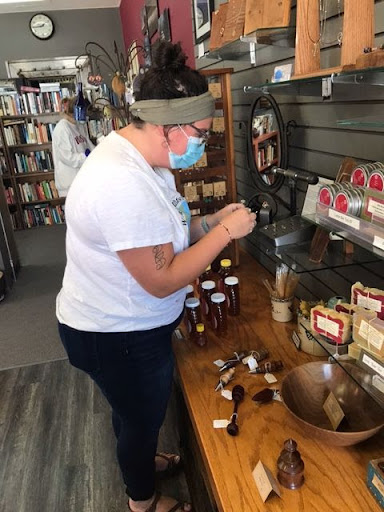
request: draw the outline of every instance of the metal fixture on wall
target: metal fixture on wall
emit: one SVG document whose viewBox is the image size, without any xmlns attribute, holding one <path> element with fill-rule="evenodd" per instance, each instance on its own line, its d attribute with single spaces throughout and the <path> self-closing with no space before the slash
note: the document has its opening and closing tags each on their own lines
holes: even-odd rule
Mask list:
<svg viewBox="0 0 384 512">
<path fill-rule="evenodd" d="M 106 83 L 106 79 L 101 70 L 101 65 L 109 71 L 108 75 L 110 79 L 110 83 L 112 90 L 118 98 L 126 119 L 128 119 L 129 111 L 129 95 L 126 94 L 128 90 L 133 91 L 133 80 L 135 77 L 132 73 L 133 64 L 138 55 L 142 53 L 147 62 L 150 49 L 137 44 L 131 46 L 125 54 L 118 49 L 116 40 L 113 45 L 114 49 L 113 54 L 109 52 L 100 44 L 94 41 L 90 41 L 85 44 L 85 52 L 76 59 L 75 65 L 80 71 L 84 65 L 79 63 L 81 58 L 87 57 L 87 62 L 89 67 L 89 71 L 87 79 L 88 83 L 93 86 L 99 86 L 103 83 Z M 121 111 L 106 98 L 97 98 L 94 102 L 95 105 L 102 105 L 115 111 L 121 116 Z"/>
</svg>

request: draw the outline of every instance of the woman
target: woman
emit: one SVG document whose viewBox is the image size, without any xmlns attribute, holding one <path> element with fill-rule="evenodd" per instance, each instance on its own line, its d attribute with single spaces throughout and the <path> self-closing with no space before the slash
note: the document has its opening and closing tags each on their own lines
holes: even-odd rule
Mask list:
<svg viewBox="0 0 384 512">
<path fill-rule="evenodd" d="M 92 153 L 76 177 L 67 199 L 67 263 L 62 288 L 56 300 L 60 334 L 71 363 L 87 372 L 97 383 L 112 407 L 113 424 L 117 440 L 117 455 L 129 498 L 128 507 L 133 512 L 191 511 L 190 505 L 181 505 L 173 499 L 155 494 L 155 471 L 163 469 L 166 461 L 156 456 L 158 433 L 163 421 L 172 384 L 173 362 L 171 336 L 181 317 L 188 283 L 195 279 L 230 242 L 251 232 L 255 225 L 255 214 L 241 204 L 232 204 L 213 214 L 191 220 L 187 204 L 177 191 L 170 168 L 183 168 L 191 165 L 202 156 L 215 107 L 204 77 L 185 65 L 186 58 L 179 45 L 164 42 L 160 44 L 154 64 L 144 77 L 132 111 L 136 117 L 134 122 L 118 132 L 112 132 Z"/>
<path fill-rule="evenodd" d="M 87 131 L 86 126 L 77 122 L 74 117 L 74 108 L 76 97 L 71 98 L 64 98 L 62 102 L 63 112 L 64 110 L 63 118 L 58 123 L 53 131 L 52 144 L 52 148 L 55 172 L 55 182 L 60 197 L 66 197 L 69 189 L 77 173 L 82 165 L 85 161 L 87 156 L 94 146 L 90 140 Z"/>
</svg>

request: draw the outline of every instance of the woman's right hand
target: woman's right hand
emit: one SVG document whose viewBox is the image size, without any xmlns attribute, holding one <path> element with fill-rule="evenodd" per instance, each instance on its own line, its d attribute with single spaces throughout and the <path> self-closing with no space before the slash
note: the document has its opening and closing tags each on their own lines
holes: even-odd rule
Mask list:
<svg viewBox="0 0 384 512">
<path fill-rule="evenodd" d="M 252 232 L 256 225 L 256 214 L 252 212 L 250 208 L 240 208 L 226 216 L 222 219 L 220 223 L 224 225 L 228 230 L 232 239 L 238 239 L 248 235 Z"/>
</svg>

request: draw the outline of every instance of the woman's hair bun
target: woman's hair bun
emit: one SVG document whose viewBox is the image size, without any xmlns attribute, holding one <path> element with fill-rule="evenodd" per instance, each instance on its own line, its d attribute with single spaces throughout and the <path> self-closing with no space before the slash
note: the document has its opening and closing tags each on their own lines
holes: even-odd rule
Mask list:
<svg viewBox="0 0 384 512">
<path fill-rule="evenodd" d="M 159 70 L 165 70 L 169 69 L 176 70 L 180 70 L 187 66 L 186 65 L 187 57 L 183 51 L 179 43 L 174 44 L 170 42 L 163 41 L 159 43 L 159 44 L 153 57 L 153 61 L 152 66 Z"/>
</svg>

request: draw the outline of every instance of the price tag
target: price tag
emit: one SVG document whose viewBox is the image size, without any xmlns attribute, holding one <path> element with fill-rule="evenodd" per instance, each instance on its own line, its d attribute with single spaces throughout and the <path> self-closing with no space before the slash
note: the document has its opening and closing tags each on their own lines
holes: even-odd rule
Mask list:
<svg viewBox="0 0 384 512">
<path fill-rule="evenodd" d="M 334 394 L 331 392 L 328 396 L 323 405 L 323 408 L 329 419 L 331 423 L 334 430 L 336 431 L 341 422 L 345 416 L 343 411 Z"/>
<path fill-rule="evenodd" d="M 222 428 L 226 428 L 230 422 L 228 421 L 230 420 L 223 419 L 221 420 L 213 420 L 213 428 L 218 429 Z"/>
<path fill-rule="evenodd" d="M 258 366 L 258 364 L 256 360 L 253 356 L 250 356 L 247 362 L 249 369 L 249 370 L 253 370 L 257 368 Z"/>
<path fill-rule="evenodd" d="M 264 503 L 272 492 L 276 493 L 280 498 L 281 496 L 279 487 L 270 470 L 259 461 L 252 473 L 255 482 L 259 492 L 261 498 Z"/>
<path fill-rule="evenodd" d="M 221 393 L 221 395 L 225 398 L 230 401 L 232 400 L 232 392 L 229 390 L 222 390 Z"/>
<path fill-rule="evenodd" d="M 219 359 L 213 362 L 213 364 L 214 364 L 220 368 L 223 366 L 224 366 L 225 362 L 223 360 Z"/>
<path fill-rule="evenodd" d="M 273 374 L 269 373 L 265 373 L 264 376 L 265 380 L 270 384 L 277 382 L 277 380 Z"/>
<path fill-rule="evenodd" d="M 214 98 L 217 99 L 222 97 L 222 93 L 221 84 L 219 83 L 209 83 L 208 86 L 209 90 Z"/>
<path fill-rule="evenodd" d="M 223 133 L 225 130 L 224 117 L 215 117 L 213 118 L 212 127 L 212 131 L 216 133 Z"/>
<path fill-rule="evenodd" d="M 384 250 L 384 238 L 378 237 L 379 236 L 374 236 L 373 245 L 377 247 L 382 250 Z"/>
</svg>

